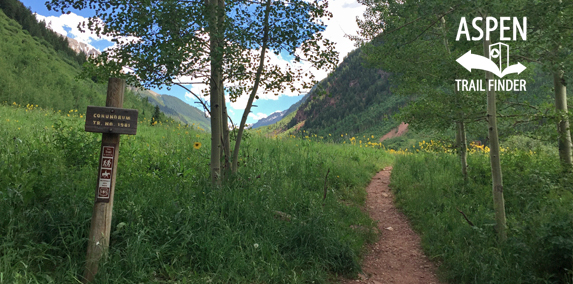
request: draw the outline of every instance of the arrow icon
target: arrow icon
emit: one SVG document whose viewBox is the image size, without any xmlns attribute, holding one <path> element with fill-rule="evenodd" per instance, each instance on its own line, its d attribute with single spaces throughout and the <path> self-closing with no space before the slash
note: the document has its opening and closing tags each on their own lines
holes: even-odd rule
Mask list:
<svg viewBox="0 0 573 284">
<path fill-rule="evenodd" d="M 525 66 L 518 62 L 519 63 L 510 66 L 503 70 L 502 74 L 501 74 L 500 78 L 504 77 L 506 75 L 514 73 L 518 73 L 519 74 L 525 70 L 526 68 Z"/>
<path fill-rule="evenodd" d="M 520 63 L 515 64 L 508 67 L 501 72 L 496 64 L 488 58 L 476 54 L 472 54 L 470 49 L 470 51 L 458 58 L 456 61 L 470 72 L 474 69 L 484 70 L 492 73 L 501 78 L 509 74 L 515 73 L 519 74 L 527 68 Z"/>
</svg>

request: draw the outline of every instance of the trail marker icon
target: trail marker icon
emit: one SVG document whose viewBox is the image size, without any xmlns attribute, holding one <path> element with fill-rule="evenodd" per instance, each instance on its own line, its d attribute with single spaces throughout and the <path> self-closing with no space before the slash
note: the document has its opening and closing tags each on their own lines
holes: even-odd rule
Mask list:
<svg viewBox="0 0 573 284">
<path fill-rule="evenodd" d="M 520 63 L 509 66 L 509 46 L 502 43 L 498 43 L 490 45 L 490 59 L 483 56 L 471 53 L 471 50 L 457 59 L 456 61 L 470 72 L 474 69 L 477 69 L 491 72 L 500 78 L 502 78 L 508 74 L 517 73 L 519 74 L 527 68 Z M 503 69 L 503 61 L 506 61 L 507 68 Z"/>
<path fill-rule="evenodd" d="M 102 161 L 102 167 L 105 168 L 111 168 L 112 166 L 112 160 L 114 159 L 110 158 L 103 158 Z"/>
<path fill-rule="evenodd" d="M 509 66 L 509 47 L 507 44 L 501 43 L 497 43 L 495 44 L 491 44 L 489 47 L 490 57 L 489 59 L 493 62 L 497 64 L 499 68 L 499 71 L 502 72 L 503 70 L 503 66 L 504 60 L 505 58 L 505 66 Z"/>
</svg>

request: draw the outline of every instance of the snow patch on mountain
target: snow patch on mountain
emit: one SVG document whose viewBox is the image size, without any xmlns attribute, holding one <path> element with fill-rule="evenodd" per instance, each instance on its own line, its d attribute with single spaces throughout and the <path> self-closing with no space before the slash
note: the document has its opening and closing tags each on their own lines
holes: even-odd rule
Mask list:
<svg viewBox="0 0 573 284">
<path fill-rule="evenodd" d="M 86 54 L 89 57 L 95 57 L 100 56 L 101 52 L 91 45 L 83 42 L 80 42 L 76 40 L 69 37 L 68 36 L 68 40 L 70 48 L 74 50 L 74 51 L 78 53 L 82 52 Z"/>
</svg>

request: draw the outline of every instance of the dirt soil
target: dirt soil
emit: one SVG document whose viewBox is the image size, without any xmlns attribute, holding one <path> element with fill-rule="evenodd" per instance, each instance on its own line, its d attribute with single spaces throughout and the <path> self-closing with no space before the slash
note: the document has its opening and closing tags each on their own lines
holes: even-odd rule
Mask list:
<svg viewBox="0 0 573 284">
<path fill-rule="evenodd" d="M 357 283 L 372 284 L 401 283 L 440 284 L 435 273 L 437 267 L 423 254 L 420 243 L 420 238 L 412 229 L 405 215 L 394 206 L 394 197 L 388 186 L 392 167 L 387 167 L 373 178 L 367 189 L 367 197 L 366 208 L 372 219 L 378 221 L 378 228 L 381 233 L 377 242 L 368 246 L 368 252 L 363 262 L 362 271 L 357 280 L 344 279 L 340 283 L 347 284 L 353 284 Z"/>
<path fill-rule="evenodd" d="M 401 136 L 405 134 L 408 130 L 408 124 L 402 122 L 399 126 L 393 129 L 384 135 L 379 139 L 379 142 L 381 142 L 387 139 L 388 139 Z"/>
</svg>

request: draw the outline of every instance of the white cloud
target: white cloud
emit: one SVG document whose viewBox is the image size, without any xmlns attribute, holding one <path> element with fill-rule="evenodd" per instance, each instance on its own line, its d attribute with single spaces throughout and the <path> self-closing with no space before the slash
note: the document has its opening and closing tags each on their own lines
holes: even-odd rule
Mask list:
<svg viewBox="0 0 573 284">
<path fill-rule="evenodd" d="M 245 110 L 246 106 L 248 102 L 248 95 L 244 95 L 237 98 L 235 102 L 230 102 L 231 108 L 235 109 L 236 110 Z M 227 96 L 227 101 L 229 101 L 229 99 Z M 253 104 L 255 104 L 254 102 Z M 256 99 L 255 100 L 256 102 Z"/>
<path fill-rule="evenodd" d="M 267 117 L 268 115 L 260 112 L 255 114 L 250 112 L 249 117 L 253 118 L 253 119 L 258 121 L 259 120 Z"/>
<path fill-rule="evenodd" d="M 340 62 L 349 52 L 355 49 L 354 42 L 344 36 L 347 34 L 352 35 L 357 34 L 358 26 L 356 22 L 356 17 L 362 17 L 366 7 L 362 5 L 355 0 L 337 0 L 329 3 L 329 10 L 332 12 L 333 16 L 330 20 L 326 21 L 327 27 L 323 33 L 324 37 L 336 43 L 336 50 L 340 53 L 339 58 Z"/>
<path fill-rule="evenodd" d="M 329 9 L 333 15 L 331 19 L 325 22 L 327 26 L 323 33 L 324 37 L 335 43 L 335 47 L 339 54 L 339 63 L 351 51 L 355 48 L 354 43 L 344 35 L 349 34 L 355 34 L 358 28 L 356 22 L 356 17 L 361 16 L 366 9 L 355 0 L 336 0 L 329 3 Z M 60 15 L 59 17 L 51 16 L 47 17 L 36 14 L 36 17 L 40 20 L 44 20 L 54 31 L 88 44 L 93 41 L 103 39 L 110 41 L 112 37 L 99 37 L 94 33 L 88 30 L 84 33 L 80 32 L 77 26 L 88 19 L 73 13 Z M 321 80 L 327 76 L 327 72 L 323 70 L 318 70 L 310 66 L 309 62 L 303 62 L 295 64 L 288 61 L 280 55 L 269 52 L 267 54 L 271 64 L 285 68 L 290 64 L 294 67 L 300 68 L 305 72 L 311 72 L 317 80 Z M 257 94 L 260 99 L 269 100 L 277 100 L 278 98 L 274 92 L 265 92 L 264 88 L 259 88 Z M 232 107 L 237 110 L 245 109 L 248 98 L 248 93 L 237 99 L 237 102 L 231 103 Z M 200 84 L 198 85 L 189 85 L 195 94 L 202 96 L 201 90 L 209 87 L 205 85 Z M 279 95 L 296 96 L 300 95 L 308 90 L 295 91 L 285 90 Z M 181 82 L 198 81 L 192 77 L 180 78 Z M 186 94 L 185 99 L 194 99 L 191 94 Z M 122 38 L 121 41 L 126 40 L 137 40 L 134 38 Z M 68 33 L 66 27 L 70 30 Z"/>
<path fill-rule="evenodd" d="M 209 97 L 208 96 L 204 96 L 203 90 L 207 87 L 206 85 L 194 84 L 192 85 L 183 85 L 186 87 L 191 90 L 194 93 L 192 94 L 190 92 L 186 91 L 184 96 L 186 100 L 192 102 L 197 101 L 196 97 L 193 95 L 194 94 L 200 98 L 204 101 L 209 101 Z M 178 86 L 174 86 L 173 88 L 179 88 Z"/>
<path fill-rule="evenodd" d="M 324 37 L 335 43 L 335 48 L 339 53 L 339 64 L 347 54 L 356 48 L 353 41 L 346 37 L 346 35 L 353 35 L 357 34 L 358 26 L 356 22 L 356 17 L 362 17 L 366 8 L 355 0 L 338 0 L 329 2 L 329 9 L 332 13 L 333 17 L 325 22 L 327 26 L 323 34 Z M 305 72 L 310 72 L 314 75 L 316 80 L 322 80 L 327 76 L 328 72 L 324 70 L 319 70 L 313 67 L 307 62 L 293 63 L 280 56 L 268 51 L 269 62 L 270 64 L 279 66 L 284 69 L 289 65 L 300 68 Z M 260 87 L 257 93 L 260 99 L 273 100 L 279 99 L 274 93 L 267 93 Z M 280 95 L 293 96 L 297 96 L 307 92 L 309 90 L 303 90 L 299 87 L 299 91 L 284 90 Z M 246 96 L 238 99 L 237 103 L 232 105 L 238 109 L 244 109 L 248 98 Z"/>
<path fill-rule="evenodd" d="M 78 25 L 83 22 L 87 22 L 88 18 L 78 15 L 74 13 L 68 14 L 63 14 L 58 17 L 54 16 L 48 16 L 48 17 L 36 14 L 36 19 L 45 21 L 48 27 L 59 34 L 73 38 L 79 41 L 84 43 L 89 44 L 94 40 L 99 40 L 103 39 L 111 41 L 112 37 L 106 36 L 99 37 L 93 32 L 88 29 L 83 33 L 78 29 Z M 69 32 L 65 30 L 68 28 Z"/>
</svg>

